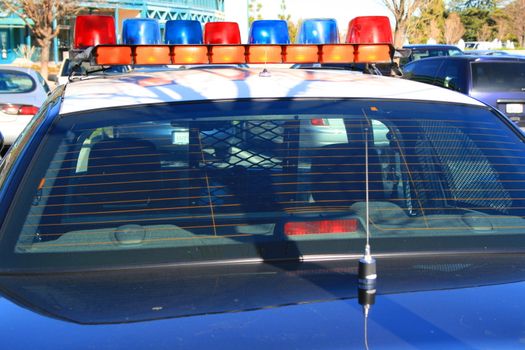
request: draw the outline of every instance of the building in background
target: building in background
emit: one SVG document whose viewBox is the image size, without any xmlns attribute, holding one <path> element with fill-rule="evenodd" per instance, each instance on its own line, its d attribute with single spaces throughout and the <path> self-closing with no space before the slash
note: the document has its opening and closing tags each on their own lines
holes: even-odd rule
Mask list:
<svg viewBox="0 0 525 350">
<path fill-rule="evenodd" d="M 188 19 L 197 20 L 203 23 L 225 19 L 224 0 L 155 0 L 151 1 L 143 0 L 106 0 L 101 2 L 91 3 L 87 1 L 82 4 L 84 14 L 105 14 L 114 16 L 116 20 L 116 29 L 119 40 L 123 20 L 130 18 L 153 18 L 158 19 L 162 29 L 166 20 L 177 19 Z M 23 44 L 30 46 L 32 42 L 30 30 L 19 16 L 0 11 L 0 64 L 11 63 L 17 58 L 16 49 Z M 74 17 L 57 19 L 57 25 L 61 26 L 61 31 L 58 37 L 53 41 L 52 54 L 51 60 L 58 62 L 62 57 L 62 53 L 69 50 L 73 39 L 72 37 Z"/>
</svg>

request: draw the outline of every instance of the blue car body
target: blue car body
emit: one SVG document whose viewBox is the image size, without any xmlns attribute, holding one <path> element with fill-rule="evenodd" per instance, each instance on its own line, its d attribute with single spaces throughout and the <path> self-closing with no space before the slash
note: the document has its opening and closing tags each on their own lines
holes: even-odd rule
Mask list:
<svg viewBox="0 0 525 350">
<path fill-rule="evenodd" d="M 421 250 L 408 237 L 390 237 L 379 239 L 377 251 L 400 239 L 410 253 L 384 253 L 378 256 L 378 273 L 377 298 L 366 319 L 358 300 L 357 247 L 351 254 L 277 260 L 264 255 L 264 244 L 257 248 L 264 261 L 241 260 L 225 263 L 206 261 L 195 263 L 171 263 L 67 271 L 68 266 L 87 252 L 77 252 L 64 259 L 63 269 L 19 272 L 1 267 L 0 278 L 0 335 L 5 349 L 214 349 L 359 349 L 363 348 L 380 349 L 516 349 L 525 345 L 525 301 L 521 297 L 525 287 L 525 259 L 522 234 L 491 234 L 484 219 L 467 214 L 460 218 L 472 231 L 489 232 L 486 236 L 473 237 L 484 249 L 467 239 L 454 250 L 438 250 L 449 242 L 458 243 L 460 237 L 412 237 L 436 248 L 431 251 Z M 56 136 L 48 131 L 60 121 L 59 112 L 65 87 L 56 90 L 1 164 L 4 185 L 0 192 L 0 226 L 5 226 L 5 220 L 15 220 L 8 213 L 23 179 L 46 139 Z M 495 111 L 492 118 L 504 129 L 496 138 L 510 135 L 518 141 L 524 138 Z M 294 241 L 289 241 L 285 253 L 294 256 Z M 476 106 L 482 112 L 493 113 L 490 107 Z M 383 111 L 377 100 L 372 108 Z"/>
<path fill-rule="evenodd" d="M 289 264 L 279 264 L 265 268 L 249 265 L 217 268 L 152 268 L 136 271 L 93 272 L 88 274 L 2 277 L 0 283 L 4 297 L 0 299 L 0 311 L 3 315 L 1 332 L 3 347 L 12 350 L 38 348 L 44 350 L 71 348 L 80 349 L 267 349 L 271 348 L 354 349 L 365 348 L 365 329 L 363 312 L 356 299 L 355 261 L 347 260 L 334 263 L 305 264 L 300 267 Z M 378 267 L 381 273 L 376 303 L 370 311 L 367 327 L 368 344 L 371 349 L 516 349 L 522 347 L 525 327 L 523 292 L 523 256 L 498 254 L 487 256 L 468 255 L 427 258 L 382 259 Z"/>
<path fill-rule="evenodd" d="M 498 109 L 521 126 L 525 126 L 525 112 L 523 108 L 525 101 L 525 78 L 523 69 L 525 68 L 525 58 L 517 56 L 482 56 L 465 55 L 450 57 L 436 57 L 412 62 L 402 67 L 405 78 L 451 89 L 468 95 Z M 507 105 L 513 105 L 519 108 L 513 110 Z"/>
</svg>

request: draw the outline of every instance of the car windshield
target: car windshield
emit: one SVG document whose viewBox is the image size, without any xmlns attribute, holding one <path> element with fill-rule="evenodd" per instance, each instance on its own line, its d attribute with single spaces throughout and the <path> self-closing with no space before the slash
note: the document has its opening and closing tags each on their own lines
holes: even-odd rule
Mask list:
<svg viewBox="0 0 525 350">
<path fill-rule="evenodd" d="M 11 70 L 4 70 L 0 69 L 0 94 L 26 93 L 33 91 L 36 87 L 36 83 L 34 79 L 29 75 L 23 72 Z"/>
<path fill-rule="evenodd" d="M 184 263 L 246 259 L 298 259 L 310 256 L 361 253 L 364 245 L 368 201 L 370 229 L 376 253 L 427 251 L 456 251 L 460 249 L 519 249 L 525 247 L 525 149 L 522 137 L 487 107 L 454 104 L 399 101 L 371 101 L 336 99 L 250 100 L 182 103 L 116 108 L 75 113 L 61 117 L 52 127 L 34 157 L 2 227 L 0 246 L 3 268 L 65 268 L 162 263 Z"/>
<path fill-rule="evenodd" d="M 514 91 L 521 92 L 525 91 L 525 62 L 514 62 L 510 61 L 504 62 L 487 61 L 485 62 L 476 62 L 472 63 L 472 78 L 473 90 L 477 91 L 486 92 L 499 91 L 510 92 Z"/>
</svg>

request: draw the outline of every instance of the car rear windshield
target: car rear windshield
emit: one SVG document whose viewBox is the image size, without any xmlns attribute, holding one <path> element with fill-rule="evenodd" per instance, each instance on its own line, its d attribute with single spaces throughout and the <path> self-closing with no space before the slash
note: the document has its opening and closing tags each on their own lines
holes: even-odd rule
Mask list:
<svg viewBox="0 0 525 350">
<path fill-rule="evenodd" d="M 462 55 L 462 51 L 458 49 L 450 48 L 411 48 L 411 54 L 412 60 L 417 60 L 425 58 L 433 57 L 448 56 L 453 56 Z"/>
<path fill-rule="evenodd" d="M 10 70 L 0 70 L 0 94 L 23 93 L 32 92 L 36 87 L 36 83 L 33 78 L 29 75 L 23 72 L 16 71 Z"/>
<path fill-rule="evenodd" d="M 130 264 L 169 262 L 188 262 L 254 258 L 267 260 L 296 259 L 327 254 L 359 253 L 363 250 L 367 215 L 367 186 L 370 230 L 375 252 L 397 252 L 500 248 L 518 249 L 525 246 L 525 148 L 521 137 L 487 108 L 452 104 L 397 101 L 295 100 L 248 101 L 244 100 L 144 106 L 85 112 L 64 116 L 55 123 L 35 156 L 2 228 L 1 252 L 4 262 L 16 266 L 61 266 Z"/>
<path fill-rule="evenodd" d="M 500 62 L 488 61 L 486 62 L 478 62 L 472 63 L 472 76 L 473 90 L 488 92 L 496 91 L 511 92 L 521 92 L 525 91 L 525 62 L 514 62 L 510 61 L 506 62 Z"/>
</svg>

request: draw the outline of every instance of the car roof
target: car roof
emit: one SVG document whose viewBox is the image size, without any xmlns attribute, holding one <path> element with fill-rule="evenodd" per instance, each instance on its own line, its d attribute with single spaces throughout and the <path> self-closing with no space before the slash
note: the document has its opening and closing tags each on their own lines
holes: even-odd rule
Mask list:
<svg viewBox="0 0 525 350">
<path fill-rule="evenodd" d="M 22 67 L 5 65 L 0 65 L 0 71 L 13 71 L 22 72 L 27 74 L 34 75 L 36 74 L 36 71 L 34 69 L 26 67 Z"/>
<path fill-rule="evenodd" d="M 525 61 L 525 56 L 499 55 L 474 55 L 469 54 L 469 55 L 444 56 L 430 57 L 408 63 L 406 64 L 414 64 L 421 61 L 436 60 L 436 59 L 447 60 L 453 60 L 476 61 Z"/>
<path fill-rule="evenodd" d="M 342 98 L 393 99 L 450 102 L 479 105 L 479 102 L 461 94 L 429 85 L 397 78 L 383 77 L 352 72 L 285 69 L 270 68 L 264 77 L 260 68 L 243 69 L 239 68 L 215 69 L 204 69 L 168 70 L 153 72 L 136 72 L 104 77 L 95 77 L 68 84 L 65 90 L 60 114 L 64 114 L 104 108 L 185 101 L 224 100 L 251 98 L 289 98 L 302 97 L 325 98 Z"/>
<path fill-rule="evenodd" d="M 410 44 L 408 45 L 404 45 L 403 48 L 426 48 L 424 49 L 433 48 L 451 48 L 460 50 L 457 46 L 453 45 L 441 44 Z"/>
</svg>

